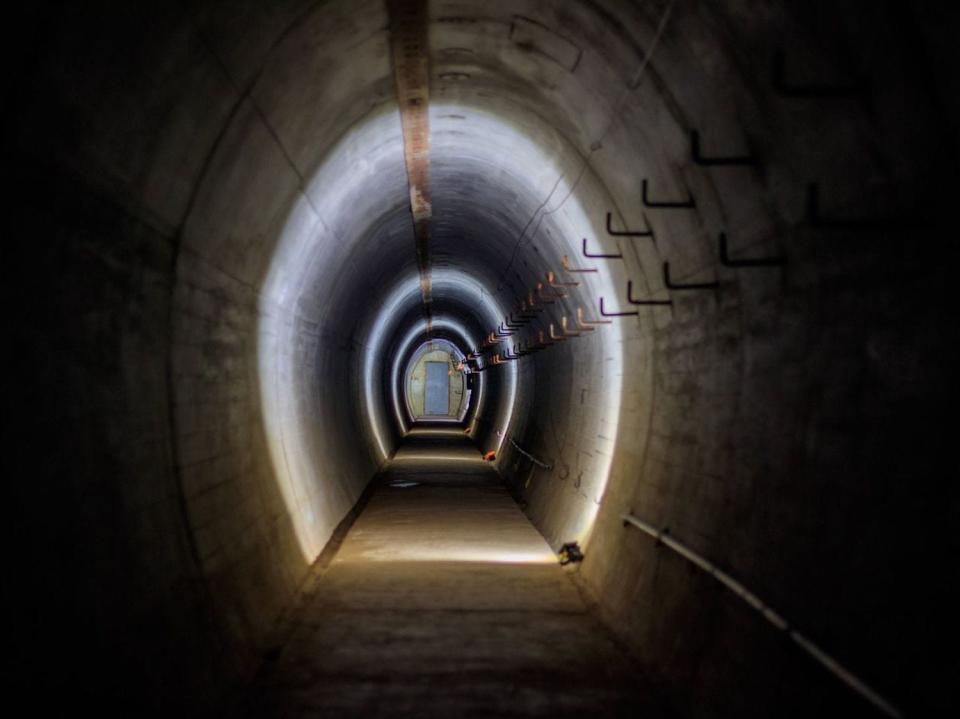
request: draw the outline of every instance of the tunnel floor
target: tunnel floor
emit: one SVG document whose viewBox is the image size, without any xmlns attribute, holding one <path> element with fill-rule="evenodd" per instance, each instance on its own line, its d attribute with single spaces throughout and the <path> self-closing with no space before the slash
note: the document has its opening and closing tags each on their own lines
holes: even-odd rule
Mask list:
<svg viewBox="0 0 960 719">
<path fill-rule="evenodd" d="M 295 614 L 287 643 L 261 675 L 251 708 L 256 716 L 471 717 L 508 716 L 661 716 L 665 715 L 635 663 L 613 642 L 608 631 L 593 617 L 569 575 L 560 567 L 553 552 L 514 501 L 497 473 L 459 428 L 413 430 L 376 480 L 370 499 Z"/>
</svg>

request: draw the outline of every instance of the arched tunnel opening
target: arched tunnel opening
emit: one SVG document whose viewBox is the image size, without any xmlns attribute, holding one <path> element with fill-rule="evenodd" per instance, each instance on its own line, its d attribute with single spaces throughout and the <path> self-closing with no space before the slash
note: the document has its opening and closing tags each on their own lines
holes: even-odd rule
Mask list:
<svg viewBox="0 0 960 719">
<path fill-rule="evenodd" d="M 9 524 L 7 685 L 45 717 L 87 710 L 117 716 L 811 716 L 946 716 L 955 710 L 957 503 L 952 212 L 957 183 L 956 11 L 944 3 L 561 0 L 521 2 L 450 0 L 198 0 L 167 6 L 35 3 L 8 18 L 5 155 L 9 176 L 3 261 L 7 307 L 4 455 Z"/>
</svg>

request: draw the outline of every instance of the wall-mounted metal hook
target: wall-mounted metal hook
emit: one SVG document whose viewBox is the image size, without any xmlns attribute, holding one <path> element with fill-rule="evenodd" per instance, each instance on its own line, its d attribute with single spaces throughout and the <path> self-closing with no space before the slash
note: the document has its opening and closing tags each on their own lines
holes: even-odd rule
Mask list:
<svg viewBox="0 0 960 719">
<path fill-rule="evenodd" d="M 788 83 L 785 77 L 785 68 L 786 64 L 785 53 L 781 47 L 774 51 L 773 62 L 772 83 L 776 92 L 781 96 L 791 98 L 814 99 L 833 99 L 862 96 L 866 94 L 868 87 L 865 80 L 859 79 L 845 85 L 831 85 L 820 83 L 808 83 L 804 84 Z"/>
<path fill-rule="evenodd" d="M 702 155 L 700 144 L 700 133 L 696 130 L 691 130 L 690 134 L 692 158 L 695 163 L 702 166 L 738 166 L 753 165 L 757 164 L 756 158 L 751 155 L 747 155 L 720 157 L 706 157 Z"/>
<path fill-rule="evenodd" d="M 584 311 L 582 307 L 577 307 L 577 322 L 578 328 L 590 330 L 596 329 L 592 325 L 599 325 L 612 324 L 612 321 L 608 320 L 589 320 L 584 317 Z"/>
<path fill-rule="evenodd" d="M 673 304 L 672 300 L 650 300 L 652 299 L 641 300 L 635 299 L 632 294 L 632 281 L 628 280 L 627 287 L 627 300 L 630 304 L 640 306 L 664 306 Z"/>
<path fill-rule="evenodd" d="M 582 317 L 582 308 L 578 307 L 577 314 L 577 329 L 581 332 L 586 332 L 595 331 L 596 328 L 591 326 L 585 325 L 581 322 L 580 318 Z M 566 327 L 564 324 L 564 330 Z"/>
<path fill-rule="evenodd" d="M 527 301 L 527 306 L 531 311 L 539 313 L 543 312 L 543 308 L 538 306 L 539 304 L 543 304 L 542 302 L 538 303 L 535 299 L 533 290 L 528 290 Z M 538 295 L 542 285 L 538 283 Z"/>
<path fill-rule="evenodd" d="M 610 259 L 622 259 L 623 256 L 618 245 L 618 252 L 613 254 L 601 253 L 594 254 L 587 251 L 587 238 L 582 238 L 582 252 L 585 258 Z"/>
<path fill-rule="evenodd" d="M 547 279 L 549 287 L 557 288 L 574 287 L 579 286 L 580 283 L 575 281 L 569 282 L 556 282 L 555 274 L 550 270 L 547 275 Z"/>
<path fill-rule="evenodd" d="M 544 348 L 541 346 L 536 344 L 530 345 L 529 343 L 520 346 L 519 356 L 527 356 L 532 355 L 542 350 Z"/>
<path fill-rule="evenodd" d="M 642 201 L 645 207 L 659 209 L 692 209 L 696 207 L 695 199 L 692 194 L 688 190 L 688 199 L 681 201 L 653 201 L 648 198 L 648 179 L 642 179 Z"/>
<path fill-rule="evenodd" d="M 569 258 L 567 255 L 562 255 L 561 264 L 564 270 L 569 273 L 598 273 L 598 268 L 571 268 Z"/>
<path fill-rule="evenodd" d="M 541 313 L 543 309 L 538 307 L 533 303 L 532 290 L 529 294 L 529 302 L 526 300 L 521 303 L 521 316 L 533 318 L 535 317 L 537 313 Z"/>
<path fill-rule="evenodd" d="M 538 335 L 538 342 L 535 346 L 537 350 L 544 349 L 553 345 L 555 343 L 545 341 L 545 333 L 543 330 L 539 330 Z"/>
<path fill-rule="evenodd" d="M 601 295 L 599 305 L 601 315 L 605 317 L 639 316 L 639 311 L 619 312 L 606 312 L 604 306 L 604 299 Z"/>
<path fill-rule="evenodd" d="M 557 335 L 555 332 L 554 324 L 550 322 L 549 328 L 550 338 L 555 341 L 563 341 L 568 338 L 562 335 Z"/>
<path fill-rule="evenodd" d="M 580 332 L 572 332 L 568 330 L 568 323 L 567 316 L 561 316 L 561 330 L 564 337 L 576 337 L 580 336 Z"/>
<path fill-rule="evenodd" d="M 556 299 L 552 298 L 548 298 L 544 296 L 543 288 L 544 288 L 542 283 L 538 282 L 536 286 L 537 296 L 539 303 L 546 305 L 555 304 Z"/>
<path fill-rule="evenodd" d="M 664 283 L 667 288 L 673 290 L 711 290 L 716 289 L 720 286 L 718 281 L 703 283 L 675 283 L 670 279 L 669 262 L 664 262 L 663 267 L 663 271 Z"/>
<path fill-rule="evenodd" d="M 764 267 L 779 266 L 786 263 L 786 259 L 781 256 L 777 256 L 761 258 L 752 258 L 730 259 L 728 252 L 728 245 L 726 233 L 719 233 L 720 259 L 722 264 L 729 267 Z"/>
<path fill-rule="evenodd" d="M 617 231 L 613 230 L 611 225 L 612 217 L 612 213 L 608 212 L 606 215 L 606 230 L 609 235 L 619 237 L 647 237 L 654 238 L 654 231 L 650 228 L 645 216 L 644 219 L 647 229 L 638 231 L 629 231 L 631 230 Z"/>
<path fill-rule="evenodd" d="M 820 215 L 819 188 L 819 183 L 810 183 L 807 188 L 806 209 L 806 218 L 809 225 L 818 229 L 862 231 L 900 229 L 919 226 L 923 223 L 905 217 L 875 218 L 825 218 Z"/>
</svg>

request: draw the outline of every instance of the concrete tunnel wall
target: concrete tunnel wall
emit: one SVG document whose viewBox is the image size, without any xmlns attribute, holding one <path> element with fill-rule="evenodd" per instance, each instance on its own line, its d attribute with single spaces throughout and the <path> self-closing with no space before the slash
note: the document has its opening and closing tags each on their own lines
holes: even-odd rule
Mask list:
<svg viewBox="0 0 960 719">
<path fill-rule="evenodd" d="M 955 184 L 956 91 L 945 38 L 953 20 L 932 6 L 659 2 L 437 2 L 430 5 L 434 309 L 446 332 L 479 341 L 565 256 L 596 267 L 549 316 L 597 315 L 598 298 L 625 310 L 628 279 L 636 297 L 672 298 L 673 307 L 650 307 L 502 369 L 487 370 L 476 432 L 481 447 L 502 446 L 497 463 L 552 546 L 578 538 L 587 553 L 578 575 L 602 615 L 688 714 L 785 713 L 862 704 L 706 577 L 620 521 L 634 511 L 727 569 L 886 695 L 915 711 L 946 706 L 951 668 L 931 658 L 955 628 L 943 576 L 927 569 L 956 554 L 956 488 L 942 468 L 951 427 L 936 420 L 955 401 L 947 351 L 952 335 L 948 253 L 936 229 L 872 228 L 868 233 L 812 227 L 804 207 L 808 182 L 820 182 L 823 216 L 936 218 Z M 21 682 L 133 709 L 200 711 L 217 705 L 253 673 L 277 641 L 277 622 L 294 604 L 307 570 L 401 435 L 390 399 L 389 359 L 421 316 L 385 7 L 364 2 L 190 3 L 183 10 L 38 7 L 17 18 L 21 41 L 7 49 L 13 116 L 4 151 L 21 182 L 10 198 L 13 237 L 4 250 L 8 307 L 32 306 L 10 323 L 14 383 L 8 388 L 10 469 L 18 582 L 5 590 L 23 607 L 10 659 Z M 791 77 L 839 80 L 863 74 L 872 89 L 868 100 L 780 98 L 770 83 L 773 52 L 782 45 Z M 717 259 L 717 233 L 727 231 L 732 256 L 784 255 L 783 269 L 731 269 Z M 701 167 L 691 162 L 690 130 L 700 130 L 704 155 L 753 154 L 761 161 L 753 167 Z M 59 637 L 70 673 L 51 673 L 36 643 Z M 696 196 L 695 210 L 643 208 L 642 180 L 655 200 Z M 678 282 L 720 282 L 711 293 L 665 290 L 662 262 Z M 652 227 L 657 239 L 613 238 L 604 230 L 607 211 L 617 228 Z M 621 261 L 590 261 L 579 254 L 583 236 L 594 252 L 623 252 Z M 554 467 L 534 468 L 497 430 Z"/>
</svg>

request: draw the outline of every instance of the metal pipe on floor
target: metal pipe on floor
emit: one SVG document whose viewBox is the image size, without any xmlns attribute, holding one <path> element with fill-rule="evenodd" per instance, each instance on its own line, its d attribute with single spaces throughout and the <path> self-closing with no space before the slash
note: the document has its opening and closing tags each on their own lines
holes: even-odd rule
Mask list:
<svg viewBox="0 0 960 719">
<path fill-rule="evenodd" d="M 791 628 L 790 623 L 739 582 L 705 558 L 685 545 L 669 536 L 668 529 L 659 529 L 632 514 L 628 513 L 621 516 L 623 522 L 641 530 L 711 575 L 759 613 L 769 622 L 779 630 L 787 633 L 790 639 L 839 679 L 845 683 L 886 715 L 898 718 L 902 716 L 899 710 L 837 661 L 802 634 Z"/>
</svg>

